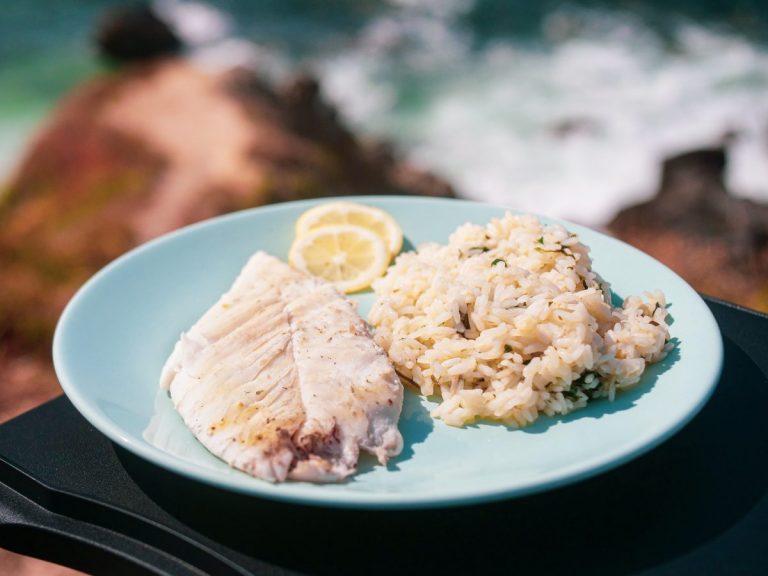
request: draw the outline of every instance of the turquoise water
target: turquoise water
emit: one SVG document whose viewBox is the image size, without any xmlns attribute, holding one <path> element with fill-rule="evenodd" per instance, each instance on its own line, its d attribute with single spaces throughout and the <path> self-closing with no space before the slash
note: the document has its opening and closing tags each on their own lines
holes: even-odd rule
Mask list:
<svg viewBox="0 0 768 576">
<path fill-rule="evenodd" d="M 362 133 L 391 138 L 416 162 L 449 178 L 465 195 L 592 224 L 604 223 L 621 205 L 648 197 L 655 187 L 660 159 L 668 154 L 717 143 L 726 131 L 740 135 L 731 145 L 728 182 L 737 194 L 768 199 L 768 17 L 759 2 L 674 1 L 661 3 L 644 1 L 567 3 L 488 0 L 298 1 L 227 1 L 209 5 L 171 0 L 155 2 L 196 45 L 191 55 L 207 65 L 249 60 L 278 79 L 299 68 L 310 68 L 320 75 L 326 95 L 339 105 L 346 120 Z M 55 2 L 6 2 L 0 20 L 0 175 L 9 171 L 37 123 L 68 89 L 101 68 L 88 42 L 105 2 L 63 0 Z"/>
<path fill-rule="evenodd" d="M 3 2 L 0 14 L 0 175 L 11 169 L 30 134 L 56 100 L 79 81 L 99 69 L 89 45 L 92 22 L 99 10 L 100 2 L 70 1 L 56 2 Z"/>
</svg>

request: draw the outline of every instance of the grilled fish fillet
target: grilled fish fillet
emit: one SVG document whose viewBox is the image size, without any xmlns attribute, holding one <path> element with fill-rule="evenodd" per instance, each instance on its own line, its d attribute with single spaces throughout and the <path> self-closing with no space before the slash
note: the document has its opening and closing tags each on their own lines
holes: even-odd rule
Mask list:
<svg viewBox="0 0 768 576">
<path fill-rule="evenodd" d="M 260 251 L 251 257 L 231 288 L 178 341 L 163 370 L 160 384 L 169 390 L 173 404 L 195 436 L 210 451 L 234 467 L 267 481 L 278 482 L 290 479 L 317 482 L 338 482 L 355 472 L 360 448 L 375 455 L 382 465 L 401 451 L 403 442 L 397 426 L 403 399 L 403 388 L 385 353 L 370 337 L 367 326 L 355 311 L 353 304 L 329 284 L 309 276 Z"/>
</svg>

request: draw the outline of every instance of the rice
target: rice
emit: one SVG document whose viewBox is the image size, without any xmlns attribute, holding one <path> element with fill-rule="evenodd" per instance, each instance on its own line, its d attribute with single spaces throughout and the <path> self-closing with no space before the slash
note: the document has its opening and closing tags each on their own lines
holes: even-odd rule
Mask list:
<svg viewBox="0 0 768 576">
<path fill-rule="evenodd" d="M 385 349 L 398 372 L 416 385 L 425 396 L 439 396 L 441 401 L 431 415 L 457 427 L 479 418 L 500 421 L 517 426 L 529 425 L 542 413 L 548 415 L 565 414 L 603 396 L 613 400 L 616 392 L 638 383 L 647 365 L 663 358 L 669 348 L 666 303 L 662 291 L 627 298 L 621 307 L 613 308 L 609 285 L 592 270 L 588 247 L 560 225 L 545 225 L 534 217 L 508 214 L 485 225 L 462 224 L 450 237 L 448 245 L 425 243 L 415 252 L 402 253 L 384 277 L 372 284 L 376 298 L 369 315 L 376 341 Z"/>
</svg>

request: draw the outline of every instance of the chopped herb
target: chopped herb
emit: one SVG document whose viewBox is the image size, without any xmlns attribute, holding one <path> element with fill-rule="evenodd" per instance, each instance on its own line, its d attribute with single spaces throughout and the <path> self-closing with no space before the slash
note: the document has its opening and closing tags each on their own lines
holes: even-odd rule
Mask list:
<svg viewBox="0 0 768 576">
<path fill-rule="evenodd" d="M 576 380 L 572 382 L 570 389 L 567 393 L 574 395 L 578 398 L 578 392 L 586 395 L 588 399 L 593 399 L 599 391 L 600 385 L 599 375 L 596 372 L 586 371 Z M 570 399 L 574 399 L 564 391 L 563 394 Z"/>
<path fill-rule="evenodd" d="M 544 240 L 543 236 L 542 236 L 537 239 L 537 241 L 538 243 L 543 245 L 544 244 Z"/>
<path fill-rule="evenodd" d="M 513 350 L 511 346 L 507 344 L 507 345 L 504 346 L 504 351 L 505 353 L 509 353 Z"/>
<path fill-rule="evenodd" d="M 649 323 L 654 326 L 658 326 L 661 324 L 660 323 L 654 320 L 653 317 L 658 309 L 662 306 L 658 303 L 656 303 L 653 310 L 650 314 L 651 319 Z"/>
<path fill-rule="evenodd" d="M 471 247 L 470 250 L 479 250 L 484 253 L 485 252 L 487 252 L 491 249 L 490 248 L 483 246 L 474 246 L 476 247 Z"/>
<path fill-rule="evenodd" d="M 506 261 L 500 258 L 498 258 L 494 260 L 493 261 L 491 264 L 492 267 L 496 265 L 498 263 L 502 262 L 505 266 L 506 268 L 507 264 Z"/>
<path fill-rule="evenodd" d="M 578 389 L 575 390 L 573 389 L 569 390 L 564 390 L 562 393 L 565 397 L 572 401 L 576 401 L 578 400 L 580 396 L 579 397 Z"/>
<path fill-rule="evenodd" d="M 553 250 L 536 247 L 536 250 L 541 252 L 558 253 L 562 253 L 566 255 L 573 255 L 573 253 L 569 248 L 561 246 L 559 246 L 559 248 Z"/>
</svg>

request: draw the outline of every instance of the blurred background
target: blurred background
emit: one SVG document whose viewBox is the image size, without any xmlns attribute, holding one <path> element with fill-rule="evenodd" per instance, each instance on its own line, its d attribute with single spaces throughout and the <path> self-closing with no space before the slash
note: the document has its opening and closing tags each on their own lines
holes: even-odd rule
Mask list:
<svg viewBox="0 0 768 576">
<path fill-rule="evenodd" d="M 5 1 L 0 14 L 0 423 L 60 392 L 50 364 L 50 339 L 60 311 L 79 285 L 108 261 L 141 242 L 201 218 L 265 203 L 329 195 L 393 193 L 464 197 L 579 222 L 618 236 L 659 258 L 704 293 L 768 312 L 768 5 L 758 0 L 630 0 L 613 2 L 493 0 L 300 0 L 197 2 L 170 0 L 131 4 L 89 0 Z M 5 553 L 0 556 L 0 573 L 66 573 L 61 569 Z"/>
</svg>

